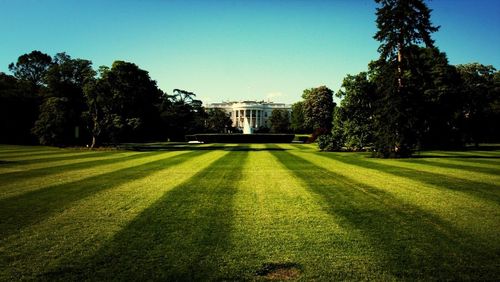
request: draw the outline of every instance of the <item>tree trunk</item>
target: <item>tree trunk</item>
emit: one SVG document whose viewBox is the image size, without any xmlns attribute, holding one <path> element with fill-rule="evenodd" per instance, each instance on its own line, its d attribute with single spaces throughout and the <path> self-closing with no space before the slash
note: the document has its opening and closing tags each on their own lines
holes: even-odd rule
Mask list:
<svg viewBox="0 0 500 282">
<path fill-rule="evenodd" d="M 402 73 L 402 61 L 403 57 L 402 52 L 402 44 L 400 43 L 398 43 L 398 56 L 397 60 L 398 64 L 398 87 L 400 90 L 403 86 L 402 79 L 403 74 Z"/>
<path fill-rule="evenodd" d="M 94 148 L 96 143 L 96 138 L 94 134 L 92 137 L 92 143 L 90 148 L 93 149 Z"/>
</svg>

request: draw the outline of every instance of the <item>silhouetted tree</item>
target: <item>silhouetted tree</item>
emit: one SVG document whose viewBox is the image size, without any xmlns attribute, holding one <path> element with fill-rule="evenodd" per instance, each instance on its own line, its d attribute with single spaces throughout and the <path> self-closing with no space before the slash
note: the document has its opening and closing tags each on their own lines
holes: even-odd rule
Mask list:
<svg viewBox="0 0 500 282">
<path fill-rule="evenodd" d="M 378 30 L 374 38 L 382 43 L 378 49 L 382 60 L 389 61 L 397 60 L 397 76 L 399 89 L 403 87 L 404 67 L 404 60 L 410 60 L 410 55 L 406 52 L 409 47 L 423 43 L 428 47 L 434 47 L 434 41 L 431 37 L 431 33 L 438 31 L 439 27 L 431 25 L 430 18 L 430 14 L 432 10 L 428 8 L 423 0 L 375 0 L 375 2 L 381 5 L 376 12 L 377 17 L 376 22 Z"/>
<path fill-rule="evenodd" d="M 461 113 L 459 122 L 463 130 L 465 141 L 474 143 L 477 147 L 480 142 L 493 142 L 499 140 L 500 128 L 499 124 L 500 112 L 500 75 L 493 66 L 489 65 L 488 66 L 477 63 L 470 63 L 472 64 L 458 65 L 457 69 L 460 75 L 462 83 L 461 85 L 462 93 Z"/>
<path fill-rule="evenodd" d="M 36 138 L 31 134 L 31 130 L 38 115 L 38 111 L 41 97 L 32 91 L 31 87 L 27 84 L 13 76 L 0 72 L 0 142 L 4 143 L 27 144 L 36 143 Z"/>
<path fill-rule="evenodd" d="M 207 113 L 202 105 L 202 101 L 195 99 L 196 95 L 195 93 L 179 89 L 174 89 L 174 95 L 167 95 L 168 100 L 164 101 L 161 110 L 161 117 L 164 125 L 167 129 L 169 139 L 176 141 L 185 141 L 185 135 L 190 134 L 198 133 L 206 131 L 206 127 Z"/>
<path fill-rule="evenodd" d="M 52 63 L 52 58 L 48 55 L 39 51 L 35 50 L 31 52 L 32 53 L 21 55 L 15 64 L 13 63 L 9 64 L 9 70 L 13 73 L 15 77 L 23 81 L 29 82 L 32 88 L 32 91 L 36 92 L 43 84 L 45 75 L 48 69 Z"/>
<path fill-rule="evenodd" d="M 159 114 L 158 109 L 162 101 L 163 92 L 156 87 L 156 82 L 150 78 L 148 72 L 139 68 L 138 66 L 132 63 L 121 61 L 115 61 L 110 69 L 106 68 L 100 68 L 101 77 L 94 83 L 85 88 L 85 94 L 88 107 L 88 111 L 86 115 L 90 121 L 89 128 L 92 133 L 93 145 L 97 142 L 96 138 L 100 137 L 105 141 L 117 142 L 132 141 L 144 141 L 155 137 L 156 131 L 158 131 Z"/>
<path fill-rule="evenodd" d="M 51 144 L 49 140 L 58 140 L 57 144 L 77 144 L 83 142 L 84 138 L 88 138 L 88 134 L 84 134 L 85 123 L 82 117 L 82 113 L 87 110 L 87 107 L 83 93 L 84 84 L 94 79 L 96 73 L 92 68 L 92 62 L 88 60 L 78 59 L 73 59 L 68 55 L 64 53 L 59 53 L 54 56 L 53 62 L 46 72 L 44 80 L 46 86 L 45 97 L 51 97 L 64 98 L 64 103 L 60 100 L 57 104 L 53 99 L 49 104 L 44 103 L 40 110 L 40 115 L 36 123 L 36 127 L 33 131 L 40 140 L 45 140 L 43 144 Z M 54 130 L 54 123 L 46 116 L 52 116 L 55 111 L 54 107 L 64 105 L 58 112 L 65 110 L 66 112 L 58 113 L 66 119 L 64 123 L 57 124 L 65 127 Z M 42 109 L 51 111 L 51 113 L 44 113 Z M 57 137 L 53 134 L 61 134 L 62 136 Z M 45 126 L 47 132 L 44 132 L 44 124 Z M 53 136 L 51 139 L 46 136 Z"/>
<path fill-rule="evenodd" d="M 207 110 L 206 127 L 208 132 L 219 133 L 224 133 L 231 129 L 232 125 L 232 121 L 230 117 L 227 112 L 221 109 L 217 108 Z"/>
<path fill-rule="evenodd" d="M 68 116 L 70 111 L 69 103 L 67 98 L 53 97 L 48 97 L 43 103 L 40 108 L 40 114 L 38 120 L 36 121 L 32 131 L 38 138 L 40 144 L 45 145 L 61 146 L 68 144 L 68 140 L 70 137 L 65 129 L 68 127 L 69 120 Z"/>
</svg>

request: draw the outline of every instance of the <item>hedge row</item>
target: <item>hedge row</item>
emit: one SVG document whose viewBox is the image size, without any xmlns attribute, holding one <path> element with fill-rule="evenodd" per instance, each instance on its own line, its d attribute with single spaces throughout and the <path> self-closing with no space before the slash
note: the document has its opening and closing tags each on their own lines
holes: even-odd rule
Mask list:
<svg viewBox="0 0 500 282">
<path fill-rule="evenodd" d="M 292 134 L 195 134 L 193 135 L 187 135 L 186 137 L 187 141 L 197 141 L 205 143 L 291 143 L 296 135 Z"/>
</svg>

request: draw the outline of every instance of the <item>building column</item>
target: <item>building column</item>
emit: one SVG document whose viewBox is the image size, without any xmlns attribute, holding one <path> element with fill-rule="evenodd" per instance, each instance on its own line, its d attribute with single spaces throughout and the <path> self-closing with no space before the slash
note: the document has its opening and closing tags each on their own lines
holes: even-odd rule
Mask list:
<svg viewBox="0 0 500 282">
<path fill-rule="evenodd" d="M 259 124 L 261 128 L 263 125 L 263 110 L 260 110 L 260 117 Z"/>
<path fill-rule="evenodd" d="M 260 115 L 259 114 L 259 110 L 256 110 L 256 128 L 259 128 L 259 121 Z"/>
<path fill-rule="evenodd" d="M 253 110 L 250 110 L 250 127 L 253 128 L 254 128 L 253 117 Z"/>
</svg>

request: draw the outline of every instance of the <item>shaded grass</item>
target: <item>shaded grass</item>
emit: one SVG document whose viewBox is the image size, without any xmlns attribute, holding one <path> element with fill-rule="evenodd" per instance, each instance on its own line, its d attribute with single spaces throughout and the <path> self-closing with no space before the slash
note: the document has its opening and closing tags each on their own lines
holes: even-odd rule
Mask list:
<svg viewBox="0 0 500 282">
<path fill-rule="evenodd" d="M 37 178 L 49 176 L 55 174 L 67 173 L 71 171 L 94 167 L 101 166 L 143 158 L 148 155 L 138 154 L 128 154 L 124 155 L 120 154 L 104 155 L 99 154 L 92 157 L 97 157 L 97 160 L 85 160 L 87 156 L 85 154 L 82 159 L 78 154 L 70 159 L 77 162 L 65 162 L 65 164 L 57 165 L 52 165 L 51 163 L 43 162 L 41 163 L 42 167 L 33 169 L 25 168 L 19 171 L 8 172 L 0 174 L 0 182 L 5 184 L 0 189 L 0 195 L 9 190 L 10 184 L 15 184 L 13 187 L 17 189 L 20 185 L 25 185 Z"/>
<path fill-rule="evenodd" d="M 232 217 L 232 199 L 237 190 L 242 168 L 248 155 L 248 152 L 232 152 L 225 155 L 192 177 L 186 182 L 172 189 L 143 212 L 119 233 L 93 257 L 86 261 L 77 263 L 74 267 L 63 267 L 44 274 L 45 278 L 55 276 L 59 278 L 67 276 L 80 279 L 115 280 L 142 280 L 146 279 L 163 280 L 210 280 L 223 277 L 221 259 L 222 254 L 226 252 L 230 244 L 230 236 Z"/>
<path fill-rule="evenodd" d="M 433 158 L 435 159 L 422 159 L 407 161 L 410 164 L 421 164 L 441 168 L 446 168 L 455 169 L 458 171 L 462 171 L 475 172 L 493 175 L 496 176 L 500 175 L 500 167 L 497 165 L 500 164 L 500 159 L 497 163 L 487 164 L 482 164 L 476 160 L 477 161 L 471 162 L 464 162 L 463 160 L 459 159 L 452 160 L 448 159 L 439 159 Z"/>
<path fill-rule="evenodd" d="M 453 174 L 441 174 L 428 172 L 421 169 L 397 166 L 397 162 L 393 161 L 389 164 L 388 162 L 383 163 L 379 160 L 363 158 L 341 157 L 336 157 L 334 154 L 327 157 L 329 157 L 344 163 L 361 167 L 378 171 L 381 171 L 398 176 L 415 180 L 446 189 L 452 189 L 478 197 L 486 200 L 490 200 L 500 204 L 500 190 L 498 189 L 498 185 L 465 179 L 453 176 Z M 411 163 L 422 163 L 417 161 Z"/>
<path fill-rule="evenodd" d="M 398 279 L 410 279 L 438 280 L 489 279 L 498 277 L 497 265 L 489 263 L 493 261 L 498 262 L 499 258 L 498 254 L 478 249 L 476 244 L 481 243 L 461 232 L 448 223 L 435 216 L 424 211 L 416 206 L 402 202 L 388 193 L 374 187 L 348 179 L 339 174 L 325 170 L 302 158 L 288 154 L 273 153 L 287 168 L 304 181 L 310 190 L 323 198 L 327 204 L 327 209 L 333 216 L 342 218 L 342 224 L 347 229 L 357 230 L 369 238 L 372 246 L 376 249 L 384 269 L 388 271 Z M 479 268 L 485 272 L 478 277 L 474 270 Z"/>
<path fill-rule="evenodd" d="M 172 157 L 159 155 L 160 159 L 154 160 L 138 166 L 132 166 L 101 175 L 90 177 L 79 181 L 56 185 L 29 192 L 16 196 L 0 200 L 0 234 L 0 239 L 15 232 L 48 216 L 52 213 L 63 211 L 72 202 L 81 200 L 93 194 L 106 189 L 109 189 L 133 179 L 146 177 L 150 174 L 169 165 L 174 165 L 201 154 L 204 152 L 188 152 L 188 153 L 177 155 Z"/>
<path fill-rule="evenodd" d="M 0 245 L 0 265 L 9 266 L 4 269 L 0 268 L 0 277 L 7 277 L 18 280 L 22 277 L 32 279 L 52 269 L 58 269 L 72 266 L 83 261 L 87 258 L 93 256 L 119 232 L 151 205 L 163 196 L 165 192 L 188 180 L 198 171 L 207 167 L 215 160 L 225 152 L 215 151 L 190 158 L 182 163 L 171 166 L 167 166 L 143 178 L 132 179 L 113 188 L 100 191 L 80 201 L 74 202 L 63 211 L 52 215 L 34 224 L 29 225 L 20 232 L 6 238 Z M 116 168 L 123 167 L 115 164 Z"/>
</svg>

